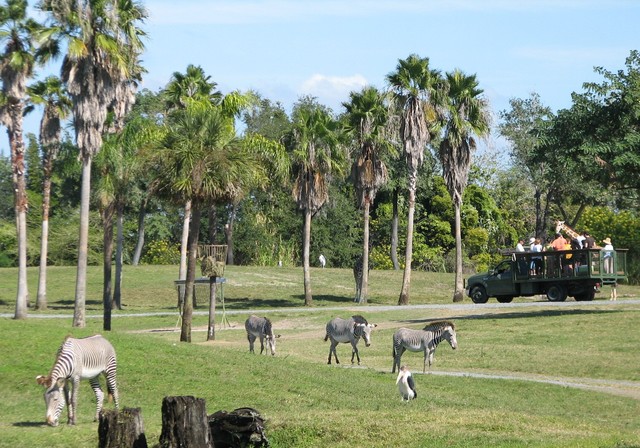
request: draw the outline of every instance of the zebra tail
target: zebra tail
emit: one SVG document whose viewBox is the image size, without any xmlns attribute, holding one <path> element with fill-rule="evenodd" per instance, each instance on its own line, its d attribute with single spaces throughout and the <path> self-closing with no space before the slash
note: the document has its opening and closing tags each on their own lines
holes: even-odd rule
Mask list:
<svg viewBox="0 0 640 448">
<path fill-rule="evenodd" d="M 324 338 L 324 342 L 326 342 L 328 340 L 329 336 L 329 335 L 327 332 Z"/>
</svg>

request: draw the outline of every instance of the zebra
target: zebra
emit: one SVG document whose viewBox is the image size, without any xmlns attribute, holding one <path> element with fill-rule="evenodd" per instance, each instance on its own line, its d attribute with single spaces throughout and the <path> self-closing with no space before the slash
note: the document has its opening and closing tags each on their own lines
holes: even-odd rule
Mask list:
<svg viewBox="0 0 640 448">
<path fill-rule="evenodd" d="M 326 328 L 326 334 L 324 341 L 331 339 L 331 344 L 328 359 L 328 364 L 331 364 L 331 356 L 333 352 L 335 359 L 337 365 L 339 362 L 336 351 L 336 346 L 340 343 L 345 343 L 350 342 L 352 346 L 352 356 L 351 361 L 352 365 L 356 356 L 359 365 L 360 359 L 357 347 L 357 343 L 362 336 L 366 346 L 370 347 L 370 340 L 371 330 L 377 326 L 377 324 L 369 324 L 365 318 L 359 315 L 355 315 L 347 320 L 336 317 L 327 323 Z"/>
<path fill-rule="evenodd" d="M 420 351 L 424 351 L 424 358 L 423 373 L 426 373 L 427 361 L 430 369 L 433 362 L 434 353 L 438 345 L 443 339 L 447 340 L 453 349 L 457 349 L 457 343 L 455 325 L 449 321 L 437 321 L 429 324 L 420 330 L 401 328 L 396 331 L 393 336 L 393 365 L 392 372 L 394 374 L 397 366 L 399 370 L 402 354 L 407 350 L 414 352 Z"/>
<path fill-rule="evenodd" d="M 261 348 L 260 354 L 264 353 L 267 354 L 264 343 L 266 341 L 273 357 L 276 353 L 276 343 L 275 339 L 280 337 L 280 335 L 274 335 L 271 321 L 268 318 L 251 315 L 245 322 L 245 327 L 249 344 L 250 353 L 254 353 L 254 343 L 256 338 L 260 338 Z"/>
<path fill-rule="evenodd" d="M 116 354 L 112 345 L 100 335 L 95 335 L 87 338 L 78 339 L 67 336 L 58 350 L 55 362 L 48 376 L 40 375 L 36 377 L 37 383 L 45 387 L 46 421 L 51 426 L 58 426 L 60 416 L 65 405 L 67 406 L 68 418 L 68 424 L 76 425 L 76 413 L 80 379 L 88 379 L 96 396 L 97 406 L 95 417 L 95 421 L 97 421 L 103 405 L 104 394 L 100 386 L 99 375 L 104 372 L 109 398 L 113 398 L 116 410 L 119 410 L 119 400 L 116 382 Z M 72 391 L 69 390 L 69 379 L 72 384 Z"/>
</svg>

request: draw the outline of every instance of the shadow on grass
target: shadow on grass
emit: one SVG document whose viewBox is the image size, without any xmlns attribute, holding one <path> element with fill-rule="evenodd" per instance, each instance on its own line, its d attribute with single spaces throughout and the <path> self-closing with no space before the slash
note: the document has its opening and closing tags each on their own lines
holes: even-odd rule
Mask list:
<svg viewBox="0 0 640 448">
<path fill-rule="evenodd" d="M 492 313 L 473 315 L 451 316 L 451 317 L 436 319 L 431 318 L 419 319 L 396 320 L 396 322 L 411 324 L 421 324 L 443 320 L 486 319 L 512 319 L 527 318 L 550 317 L 570 315 L 590 315 L 610 313 L 619 313 L 623 310 L 587 310 L 583 309 L 569 310 L 563 309 L 561 310 L 543 310 L 527 312 Z"/>
<path fill-rule="evenodd" d="M 47 426 L 46 422 L 16 422 L 12 424 L 14 425 L 12 426 L 19 427 L 38 427 Z"/>
<path fill-rule="evenodd" d="M 69 310 L 69 309 L 73 310 L 75 307 L 75 301 L 71 300 L 60 300 L 62 301 L 50 302 L 47 304 L 47 308 L 51 310 Z M 102 307 L 103 303 L 102 301 L 92 300 L 85 300 L 85 308 L 94 307 Z"/>
</svg>

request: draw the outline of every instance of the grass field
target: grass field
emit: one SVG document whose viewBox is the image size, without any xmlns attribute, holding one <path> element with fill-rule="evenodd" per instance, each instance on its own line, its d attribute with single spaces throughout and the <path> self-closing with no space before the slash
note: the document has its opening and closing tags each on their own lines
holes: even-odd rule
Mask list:
<svg viewBox="0 0 640 448">
<path fill-rule="evenodd" d="M 314 308 L 303 307 L 302 269 L 227 267 L 225 290 L 225 323 L 218 304 L 216 341 L 206 342 L 207 309 L 200 305 L 194 318 L 193 344 L 180 343 L 174 279 L 178 268 L 171 266 L 125 267 L 124 275 L 123 295 L 124 311 L 114 311 L 113 330 L 105 335 L 117 349 L 119 363 L 118 380 L 122 407 L 141 407 L 149 446 L 157 445 L 161 429 L 161 406 L 164 396 L 192 395 L 206 400 L 208 413 L 246 406 L 256 407 L 267 420 L 267 435 L 273 447 L 367 446 L 376 447 L 640 447 L 640 303 L 640 288 L 622 285 L 616 305 L 609 302 L 607 289 L 594 302 L 553 304 L 533 299 L 516 299 L 511 307 L 474 305 L 467 299 L 462 306 L 451 307 L 453 275 L 413 273 L 410 304 L 425 305 L 418 309 L 394 306 L 400 290 L 401 272 L 371 271 L 370 308 L 352 304 L 353 280 L 349 270 L 313 269 Z M 94 396 L 87 382 L 81 385 L 77 426 L 46 427 L 41 387 L 35 383 L 35 375 L 49 373 L 58 346 L 68 333 L 78 337 L 102 332 L 101 269 L 96 267 L 89 271 L 86 329 L 72 328 L 75 268 L 50 268 L 49 311 L 30 311 L 30 316 L 52 316 L 16 321 L 9 317 L 0 319 L 0 384 L 4 393 L 0 406 L 0 447 L 92 447 L 97 445 L 97 423 L 93 423 Z M 406 404 L 400 401 L 391 372 L 391 334 L 398 327 L 420 328 L 433 319 L 450 319 L 456 323 L 459 347 L 455 352 L 445 343 L 438 348 L 432 374 L 421 375 L 422 354 L 408 353 L 402 358 L 415 374 L 419 398 Z M 326 365 L 329 345 L 323 341 L 325 324 L 333 316 L 347 317 L 357 312 L 376 324 L 370 348 L 360 346 L 362 366 L 351 366 L 349 346 L 338 345 L 341 366 Z M 280 336 L 275 357 L 250 355 L 242 323 L 252 308 L 267 312 Z M 13 314 L 15 304 L 16 270 L 0 268 L 0 313 Z M 36 269 L 30 271 L 31 301 L 35 302 Z"/>
</svg>

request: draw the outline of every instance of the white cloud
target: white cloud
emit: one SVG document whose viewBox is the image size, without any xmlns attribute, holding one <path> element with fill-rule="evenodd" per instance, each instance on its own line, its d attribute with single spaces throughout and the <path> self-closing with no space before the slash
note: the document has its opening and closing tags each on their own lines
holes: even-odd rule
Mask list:
<svg viewBox="0 0 640 448">
<path fill-rule="evenodd" d="M 365 86 L 369 84 L 366 78 L 359 74 L 343 77 L 314 74 L 299 86 L 298 91 L 299 95 L 310 95 L 318 98 L 321 103 L 328 105 L 337 112 L 341 103 L 348 100 L 350 91 L 359 91 Z"/>
</svg>

